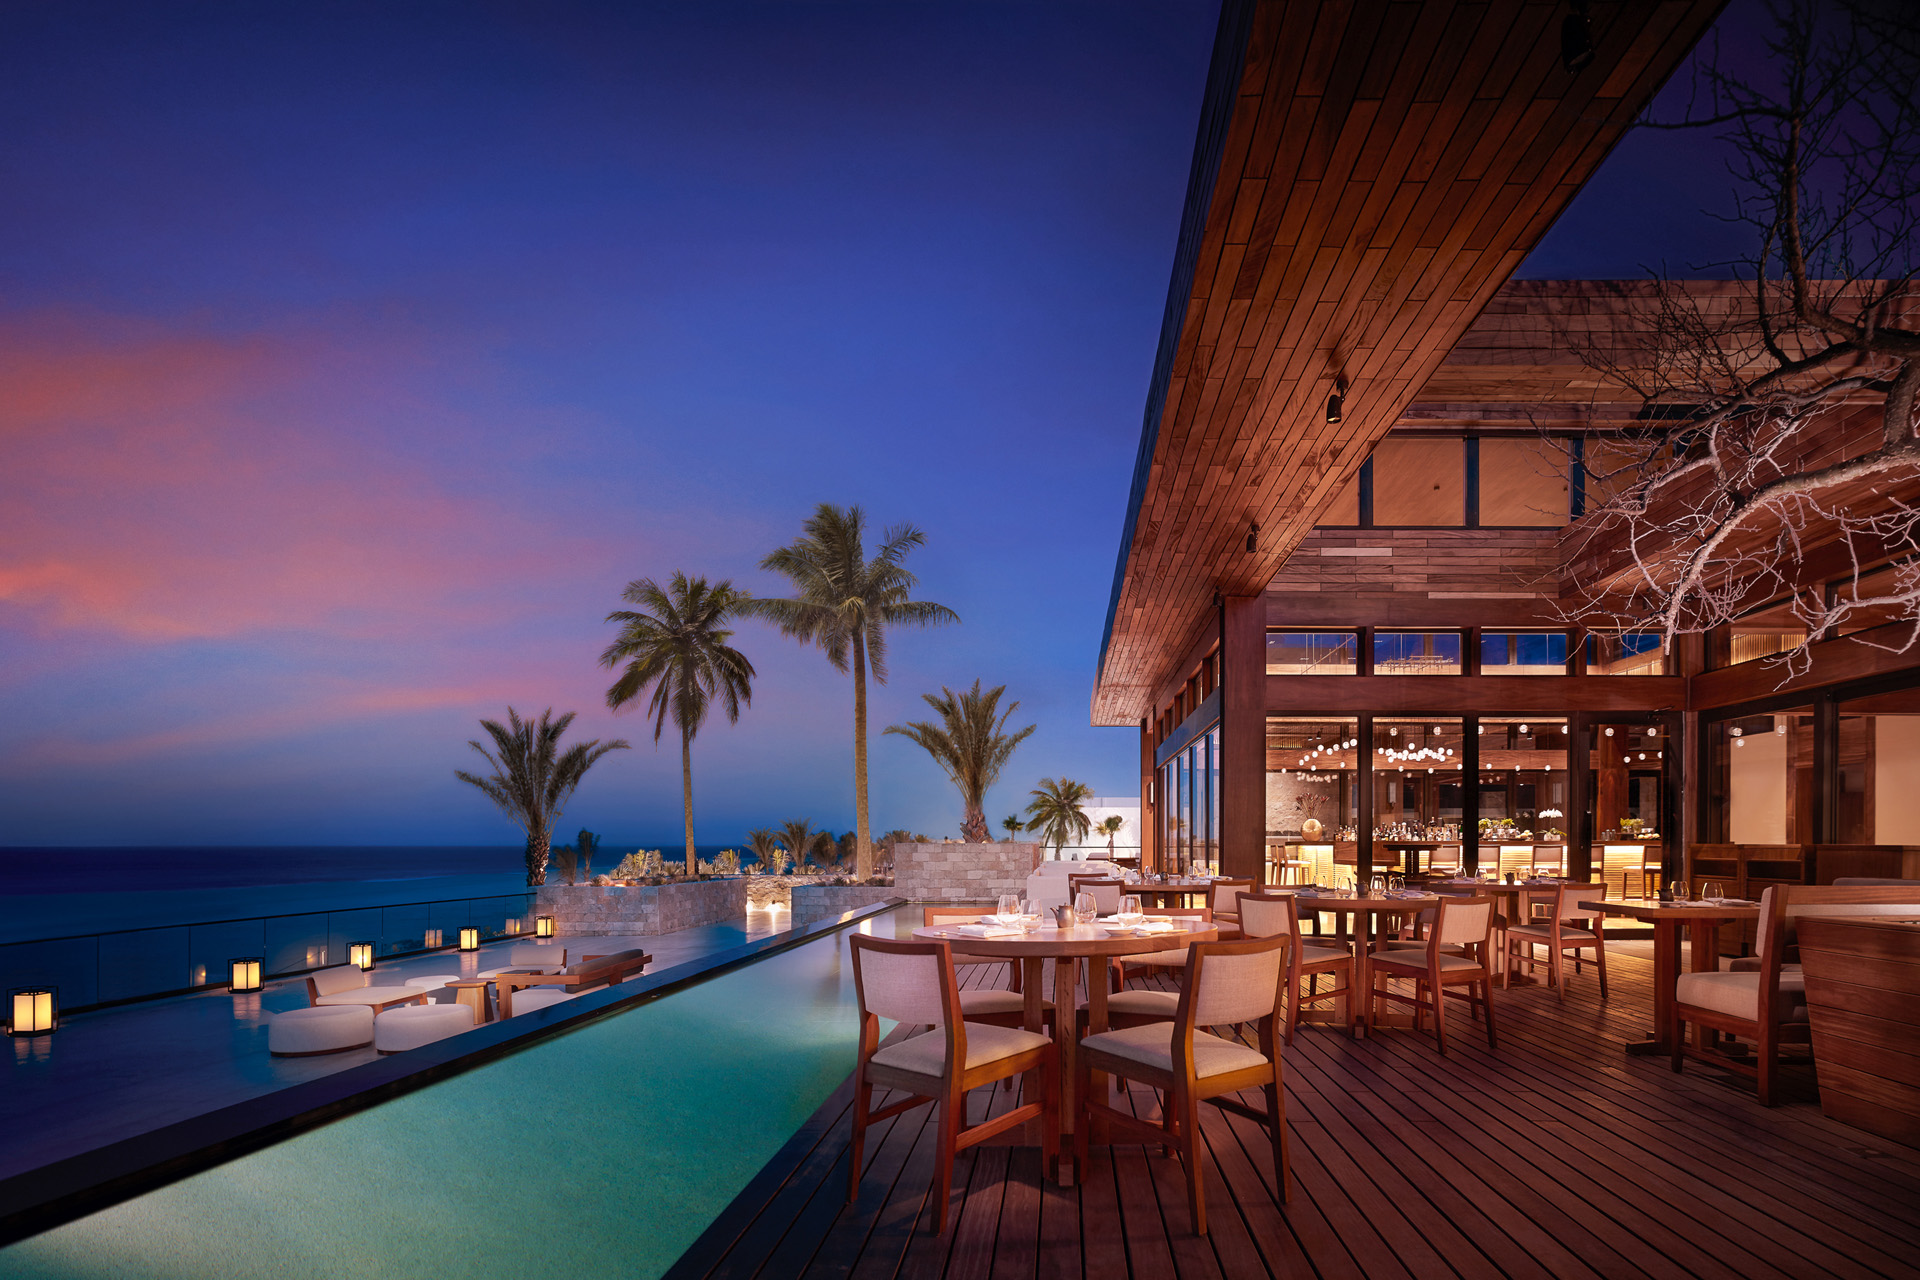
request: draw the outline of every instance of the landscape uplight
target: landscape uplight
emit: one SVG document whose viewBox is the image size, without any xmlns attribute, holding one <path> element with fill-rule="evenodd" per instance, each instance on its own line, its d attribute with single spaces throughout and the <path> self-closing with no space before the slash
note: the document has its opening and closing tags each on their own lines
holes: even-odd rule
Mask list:
<svg viewBox="0 0 1920 1280">
<path fill-rule="evenodd" d="M 262 977 L 263 961 L 261 957 L 242 957 L 230 959 L 230 991 L 237 993 L 248 993 L 257 992 L 262 989 Z"/>
</svg>

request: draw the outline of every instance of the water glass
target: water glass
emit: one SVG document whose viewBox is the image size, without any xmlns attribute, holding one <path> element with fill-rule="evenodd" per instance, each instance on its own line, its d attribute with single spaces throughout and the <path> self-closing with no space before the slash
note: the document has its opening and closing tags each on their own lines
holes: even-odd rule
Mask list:
<svg viewBox="0 0 1920 1280">
<path fill-rule="evenodd" d="M 1075 899 L 1073 904 L 1074 912 L 1077 922 L 1082 925 L 1090 924 L 1098 916 L 1098 902 L 1092 893 L 1082 892 Z"/>
<path fill-rule="evenodd" d="M 1142 914 L 1140 899 L 1136 896 L 1126 895 L 1120 899 L 1118 916 L 1130 920 L 1137 920 Z"/>
<path fill-rule="evenodd" d="M 1393 874 L 1388 877 L 1388 891 L 1394 893 L 1404 892 L 1406 888 L 1405 876 L 1400 874 Z"/>
<path fill-rule="evenodd" d="M 1701 899 L 1709 901 L 1717 901 L 1725 897 L 1722 885 L 1718 882 L 1712 881 L 1703 882 L 1701 893 Z"/>
<path fill-rule="evenodd" d="M 996 915 L 1003 920 L 1016 916 L 1021 914 L 1019 895 L 1011 894 L 1003 894 L 997 898 Z"/>
<path fill-rule="evenodd" d="M 1386 882 L 1383 876 L 1377 874 L 1371 877 L 1369 884 L 1369 895 L 1376 899 L 1383 896 L 1386 886 Z"/>
</svg>

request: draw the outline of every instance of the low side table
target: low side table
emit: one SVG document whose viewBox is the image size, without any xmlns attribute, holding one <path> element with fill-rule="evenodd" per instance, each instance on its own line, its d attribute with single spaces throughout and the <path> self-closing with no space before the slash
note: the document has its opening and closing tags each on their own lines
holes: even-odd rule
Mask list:
<svg viewBox="0 0 1920 1280">
<path fill-rule="evenodd" d="M 455 1001 L 473 1010 L 475 1024 L 479 1025 L 492 1021 L 491 1004 L 487 993 L 490 983 L 485 980 L 465 980 L 445 983 L 445 989 L 455 992 Z"/>
</svg>

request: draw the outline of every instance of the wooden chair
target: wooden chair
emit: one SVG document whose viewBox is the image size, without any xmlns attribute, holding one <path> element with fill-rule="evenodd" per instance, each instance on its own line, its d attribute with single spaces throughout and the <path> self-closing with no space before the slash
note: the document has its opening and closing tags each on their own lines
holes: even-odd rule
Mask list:
<svg viewBox="0 0 1920 1280">
<path fill-rule="evenodd" d="M 1370 972 L 1369 1009 L 1380 999 L 1414 1006 L 1416 1031 L 1423 1029 L 1424 1015 L 1430 999 L 1435 1019 L 1435 1038 L 1442 1055 L 1446 1048 L 1444 995 L 1465 1000 L 1477 1018 L 1484 1009 L 1489 1048 L 1498 1048 L 1490 996 L 1494 901 L 1489 896 L 1464 899 L 1443 899 L 1437 906 L 1434 924 L 1423 951 L 1382 947 L 1371 952 L 1368 959 Z M 1377 983 L 1381 977 L 1411 979 L 1415 984 L 1415 994 L 1410 997 L 1383 989 Z M 1448 992 L 1447 987 L 1466 986 L 1466 992 Z"/>
<path fill-rule="evenodd" d="M 857 1201 L 868 1125 L 930 1102 L 937 1107 L 936 1193 L 939 1201 L 936 1235 L 946 1231 L 955 1154 L 1035 1118 L 1040 1119 L 1047 1176 L 1058 1180 L 1058 1048 L 1052 1039 L 1028 1031 L 963 1020 L 950 948 L 945 942 L 892 940 L 851 933 L 849 940 L 860 1024 L 854 1091 L 849 1206 Z M 1038 1071 L 1044 1096 L 974 1126 L 965 1124 L 966 1095 L 971 1090 L 1030 1071 Z M 933 1030 L 880 1046 L 878 1023 L 882 1016 L 907 1025 L 931 1025 Z M 870 1108 L 875 1087 L 905 1091 L 909 1096 L 874 1113 Z"/>
<path fill-rule="evenodd" d="M 1535 948 L 1544 945 L 1547 949 L 1548 982 L 1564 1001 L 1566 978 L 1565 958 L 1569 953 L 1575 958 L 1576 972 L 1584 950 L 1593 950 L 1602 1000 L 1608 997 L 1606 954 L 1598 915 L 1579 906 L 1581 901 L 1606 898 L 1605 882 L 1590 884 L 1561 884 L 1548 895 L 1548 910 L 1544 921 L 1535 920 L 1511 925 L 1504 932 L 1504 948 L 1509 967 L 1517 962 L 1534 969 L 1544 962 L 1535 956 Z"/>
<path fill-rule="evenodd" d="M 641 949 L 635 948 L 608 954 L 585 955 L 571 965 L 553 973 L 525 972 L 501 972 L 494 979 L 501 1019 L 513 1017 L 515 993 L 526 988 L 534 987 L 549 991 L 564 990 L 570 994 L 582 994 L 594 987 L 624 982 L 634 974 L 643 972 L 653 957 Z"/>
<path fill-rule="evenodd" d="M 1308 942 L 1302 933 L 1295 896 L 1290 893 L 1241 893 L 1239 897 L 1243 937 L 1257 938 L 1284 934 L 1293 940 L 1288 960 L 1285 1043 L 1291 1044 L 1303 1006 L 1336 999 L 1345 1002 L 1347 1033 L 1352 1036 L 1355 1023 L 1354 980 L 1354 955 L 1348 948 Z M 1317 979 L 1323 974 L 1341 975 L 1340 984 L 1324 992 L 1317 991 Z M 1308 995 L 1301 995 L 1301 981 L 1308 982 Z"/>
<path fill-rule="evenodd" d="M 1250 879 L 1214 880 L 1209 894 L 1208 905 L 1212 910 L 1214 923 L 1219 930 L 1221 939 L 1226 940 L 1239 935 L 1240 928 L 1238 914 L 1238 898 L 1241 893 L 1257 891 L 1258 886 Z"/>
<path fill-rule="evenodd" d="M 1270 1129 L 1277 1185 L 1282 1200 L 1291 1199 L 1278 1030 L 1290 937 L 1276 937 L 1193 944 L 1174 1020 L 1085 1036 L 1076 1058 L 1077 1168 L 1085 1169 L 1091 1124 L 1096 1115 L 1105 1121 L 1113 1138 L 1178 1148 L 1184 1162 L 1194 1231 L 1203 1236 L 1207 1230 L 1198 1140 L 1198 1104 L 1212 1098 L 1221 1108 L 1265 1123 Z M 1094 1098 L 1090 1075 L 1098 1070 L 1159 1089 L 1163 1097 L 1162 1122 L 1158 1126 Z M 1254 1022 L 1258 1048 L 1200 1030 L 1201 1026 L 1224 1027 Z M 1264 1090 L 1264 1114 L 1225 1096 L 1256 1087 Z"/>
<path fill-rule="evenodd" d="M 1120 899 L 1126 890 L 1126 882 L 1106 876 L 1071 875 L 1067 878 L 1069 882 L 1068 905 L 1072 905 L 1083 891 L 1095 897 L 1097 910 L 1100 914 L 1109 915 L 1116 913 L 1120 906 Z"/>
<path fill-rule="evenodd" d="M 1005 965 L 1008 971 L 1008 986 L 1004 989 L 963 990 L 961 994 L 966 1017 L 973 1020 L 1000 1020 L 1000 1015 L 1011 1013 L 1015 1018 L 1004 1025 L 1023 1026 L 1022 967 L 1018 960 L 966 952 L 963 944 L 953 948 L 952 957 L 956 970 Z M 946 923 L 974 923 L 986 912 L 982 908 L 963 906 L 929 906 L 924 909 L 923 923 L 928 926 Z"/>
<path fill-rule="evenodd" d="M 1679 974 L 1668 1033 L 1672 1047 L 1671 1069 L 1680 1073 L 1687 1055 L 1754 1076 L 1761 1104 L 1776 1105 L 1779 1050 L 1783 1044 L 1811 1044 L 1804 975 L 1786 961 L 1788 950 L 1795 945 L 1795 922 L 1802 916 L 1920 916 L 1920 887 L 1910 886 L 1775 886 L 1765 889 L 1757 932 L 1757 968 Z M 1686 1023 L 1754 1042 L 1756 1063 L 1750 1065 L 1711 1051 L 1692 1048 L 1684 1034 Z"/>
<path fill-rule="evenodd" d="M 1110 963 L 1112 990 L 1117 993 L 1126 989 L 1126 982 L 1131 978 L 1151 975 L 1156 970 L 1185 971 L 1188 950 L 1182 947 L 1165 951 L 1113 957 Z M 1212 908 L 1179 907 L 1154 910 L 1151 914 L 1159 916 L 1196 918 L 1203 923 L 1213 923 Z"/>
</svg>

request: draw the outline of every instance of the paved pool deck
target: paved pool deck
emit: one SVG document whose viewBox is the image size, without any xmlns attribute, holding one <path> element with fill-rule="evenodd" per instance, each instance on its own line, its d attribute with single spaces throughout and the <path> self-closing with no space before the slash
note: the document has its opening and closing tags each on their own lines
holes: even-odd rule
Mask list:
<svg viewBox="0 0 1920 1280">
<path fill-rule="evenodd" d="M 10 1039 L 0 1052 L 0 1127 L 10 1140 L 0 1146 L 0 1179 L 192 1117 L 368 1062 L 379 1056 L 372 1047 L 316 1057 L 275 1058 L 267 1050 L 267 1024 L 272 1014 L 308 1005 L 305 977 L 272 980 L 258 994 L 238 995 L 221 990 L 137 1003 L 68 1016 L 52 1035 Z M 555 938 L 574 952 L 599 954 L 643 946 L 653 957 L 650 974 L 786 929 L 789 915 L 754 911 L 739 923 L 708 925 L 652 937 Z M 501 941 L 473 953 L 444 952 L 379 962 L 374 979 L 382 985 L 403 983 L 408 977 L 459 972 L 467 976 L 505 965 L 513 941 Z"/>
</svg>

